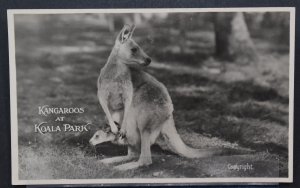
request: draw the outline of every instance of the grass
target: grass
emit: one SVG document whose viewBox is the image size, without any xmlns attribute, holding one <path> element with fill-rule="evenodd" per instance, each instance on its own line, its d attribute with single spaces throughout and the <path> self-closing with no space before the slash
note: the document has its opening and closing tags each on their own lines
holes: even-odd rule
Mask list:
<svg viewBox="0 0 300 188">
<path fill-rule="evenodd" d="M 104 124 L 104 116 L 96 96 L 96 82 L 100 69 L 105 63 L 113 43 L 115 35 L 95 26 L 87 28 L 72 28 L 72 21 L 66 21 L 70 27 L 67 32 L 63 26 L 39 22 L 41 31 L 36 30 L 23 20 L 16 25 L 17 31 L 23 31 L 16 33 L 16 47 L 19 131 L 19 146 L 20 179 L 49 179 L 64 178 L 68 179 L 111 178 L 125 178 L 178 177 L 267 177 L 287 177 L 288 104 L 288 58 L 288 54 L 269 49 L 266 40 L 259 47 L 264 49 L 260 55 L 262 61 L 247 65 L 241 65 L 237 63 L 223 62 L 211 58 L 213 51 L 212 32 L 194 32 L 188 35 L 186 52 L 180 52 L 176 46 L 176 36 L 168 38 L 160 32 L 158 28 L 151 30 L 140 28 L 142 35 L 137 34 L 136 39 L 156 61 L 146 70 L 167 86 L 173 101 L 175 110 L 174 114 L 176 125 L 182 138 L 187 144 L 197 148 L 226 147 L 241 149 L 252 149 L 257 152 L 250 155 L 222 156 L 204 159 L 188 159 L 182 158 L 154 147 L 153 165 L 133 171 L 121 173 L 99 163 L 99 159 L 106 157 L 126 154 L 126 148 L 105 144 L 92 148 L 88 145 L 88 141 L 94 132 Z M 34 124 L 43 121 L 54 122 L 55 116 L 46 117 L 38 115 L 38 106 L 45 105 L 64 107 L 85 107 L 85 113 L 78 115 L 67 115 L 64 123 L 77 124 L 91 122 L 90 131 L 83 133 L 65 133 L 40 135 L 34 132 Z M 253 171 L 238 172 L 228 170 L 226 164 L 235 164 L 251 163 L 257 168 Z M 217 64 L 217 68 L 225 65 L 226 71 L 220 74 L 209 73 L 210 68 L 204 68 L 211 63 Z M 152 34 L 143 41 L 145 32 Z M 168 40 L 163 43 L 161 39 Z"/>
</svg>

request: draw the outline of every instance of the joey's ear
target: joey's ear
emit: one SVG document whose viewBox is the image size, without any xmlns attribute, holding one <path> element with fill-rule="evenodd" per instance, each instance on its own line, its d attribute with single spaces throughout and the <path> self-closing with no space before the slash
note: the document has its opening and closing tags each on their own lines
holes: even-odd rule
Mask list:
<svg viewBox="0 0 300 188">
<path fill-rule="evenodd" d="M 135 28 L 135 26 L 133 25 L 131 26 L 127 24 L 125 24 L 123 28 L 118 35 L 118 36 L 116 40 L 116 42 L 118 42 L 122 44 L 123 43 L 132 37 L 133 32 Z"/>
<path fill-rule="evenodd" d="M 106 127 L 104 130 L 105 134 L 106 133 L 112 132 L 111 131 L 110 127 Z"/>
</svg>

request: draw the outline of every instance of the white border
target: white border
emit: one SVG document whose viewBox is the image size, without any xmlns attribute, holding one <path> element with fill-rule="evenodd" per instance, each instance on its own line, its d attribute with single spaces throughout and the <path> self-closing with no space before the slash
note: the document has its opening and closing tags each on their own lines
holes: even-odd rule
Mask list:
<svg viewBox="0 0 300 188">
<path fill-rule="evenodd" d="M 11 140 L 12 170 L 12 185 L 55 184 L 134 184 L 159 184 L 163 183 L 168 184 L 184 184 L 207 183 L 266 183 L 293 182 L 293 136 L 294 96 L 294 71 L 295 37 L 295 7 L 278 7 L 274 8 L 269 7 L 265 8 L 259 7 L 253 8 L 179 8 L 161 9 L 157 8 L 153 9 L 25 9 L 11 9 L 7 11 L 8 21 L 9 52 L 10 70 L 10 87 L 11 121 Z M 136 178 L 128 179 L 68 179 L 46 180 L 19 180 L 18 173 L 19 172 L 18 165 L 18 130 L 17 107 L 16 63 L 15 56 L 15 41 L 14 18 L 14 14 L 66 14 L 99 13 L 152 13 L 175 12 L 266 12 L 264 11 L 279 12 L 290 12 L 290 46 L 289 93 L 289 145 L 288 178 L 162 178 L 164 179 L 154 178 L 148 179 L 144 178 L 134 179 Z"/>
</svg>

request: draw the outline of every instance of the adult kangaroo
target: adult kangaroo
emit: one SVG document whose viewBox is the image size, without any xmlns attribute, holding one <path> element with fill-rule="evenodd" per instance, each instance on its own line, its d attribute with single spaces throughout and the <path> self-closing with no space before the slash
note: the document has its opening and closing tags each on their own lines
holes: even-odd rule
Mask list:
<svg viewBox="0 0 300 188">
<path fill-rule="evenodd" d="M 131 162 L 119 165 L 114 168 L 122 170 L 134 169 L 143 166 L 150 165 L 152 162 L 150 146 L 155 143 L 158 136 L 162 134 L 169 144 L 173 151 L 182 156 L 190 158 L 198 158 L 211 156 L 217 154 L 223 153 L 224 149 L 195 149 L 188 146 L 183 142 L 176 130 L 173 117 L 173 106 L 171 98 L 165 86 L 149 74 L 143 71 L 144 67 L 150 64 L 151 60 L 136 42 L 131 38 L 135 27 L 126 24 L 118 35 L 113 48 L 106 64 L 102 69 L 98 81 L 98 97 L 101 105 L 105 113 L 112 132 L 115 134 L 119 131 L 115 122 L 121 125 L 121 135 L 125 135 L 126 139 L 126 145 L 128 145 L 128 155 L 104 159 L 100 161 L 107 164 L 112 163 L 128 162 L 139 156 L 138 161 Z M 110 134 L 110 137 L 103 137 L 104 132 L 99 129 L 90 140 L 91 145 L 96 145 L 104 141 L 109 141 L 116 140 L 117 135 Z"/>
</svg>

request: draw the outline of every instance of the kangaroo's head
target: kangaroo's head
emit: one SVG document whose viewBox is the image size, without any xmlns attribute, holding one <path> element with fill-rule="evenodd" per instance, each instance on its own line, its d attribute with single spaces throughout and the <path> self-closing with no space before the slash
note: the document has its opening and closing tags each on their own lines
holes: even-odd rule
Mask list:
<svg viewBox="0 0 300 188">
<path fill-rule="evenodd" d="M 107 142 L 114 141 L 116 139 L 116 135 L 115 135 L 111 132 L 104 131 L 102 130 L 98 130 L 89 141 L 90 144 L 94 146 L 102 143 Z"/>
<path fill-rule="evenodd" d="M 132 37 L 135 27 L 134 25 L 131 26 L 126 24 L 123 28 L 118 35 L 116 39 L 114 48 L 116 49 L 118 58 L 119 58 L 123 61 L 122 62 L 128 65 L 132 65 L 145 66 L 149 65 L 151 63 L 151 59 L 142 49 L 132 38 Z"/>
</svg>

